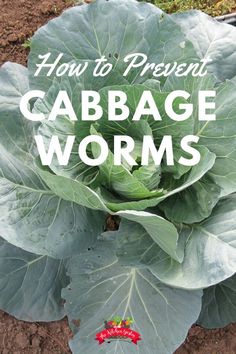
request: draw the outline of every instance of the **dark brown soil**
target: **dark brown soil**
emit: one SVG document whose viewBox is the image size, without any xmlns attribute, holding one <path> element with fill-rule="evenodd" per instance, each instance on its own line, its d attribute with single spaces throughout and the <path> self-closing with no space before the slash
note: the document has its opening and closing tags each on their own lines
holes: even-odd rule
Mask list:
<svg viewBox="0 0 236 354">
<path fill-rule="evenodd" d="M 43 1 L 33 0 L 0 0 L 1 15 L 0 22 L 0 65 L 7 61 L 17 62 L 25 65 L 27 60 L 28 52 L 22 45 L 42 25 L 52 18 L 59 15 L 64 9 L 73 5 L 73 0 L 47 0 Z M 71 333 L 66 320 L 50 323 L 28 323 L 14 319 L 14 318 L 0 311 L 0 354 L 63 354 L 70 353 L 67 343 L 71 336 Z M 197 326 L 191 329 L 186 341 L 175 354 L 236 354 L 236 338 L 234 335 L 236 331 L 236 323 L 223 329 L 215 330 L 204 330 Z M 118 222 L 117 220 L 109 219 L 108 225 L 109 229 L 115 227 Z"/>
<path fill-rule="evenodd" d="M 174 354 L 236 354 L 236 339 L 235 335 L 236 331 L 236 324 L 231 324 L 226 327 L 222 329 L 206 330 L 198 326 L 194 326 L 189 332 L 188 336 L 185 342 Z"/>
<path fill-rule="evenodd" d="M 69 7 L 73 4 L 73 0 L 45 0 L 41 1 L 35 0 L 0 0 L 1 15 L 0 18 L 0 65 L 7 61 L 19 62 L 25 66 L 28 54 L 28 49 L 25 49 L 22 45 L 26 40 L 30 38 L 37 29 L 52 18 L 59 15 L 65 8 Z"/>
<path fill-rule="evenodd" d="M 30 323 L 19 321 L 8 315 L 0 311 L 0 354 L 64 354 L 71 353 L 68 346 L 68 341 L 71 336 L 71 332 L 66 320 L 48 323 Z"/>
</svg>

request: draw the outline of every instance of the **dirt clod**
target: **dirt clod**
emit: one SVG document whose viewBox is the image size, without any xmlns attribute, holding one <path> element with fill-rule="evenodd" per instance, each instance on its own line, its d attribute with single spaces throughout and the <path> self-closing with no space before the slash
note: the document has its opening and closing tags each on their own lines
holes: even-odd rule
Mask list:
<svg viewBox="0 0 236 354">
<path fill-rule="evenodd" d="M 68 342 L 72 335 L 66 320 L 48 323 L 28 323 L 23 321 L 19 321 L 12 317 L 0 311 L 0 353 L 3 354 L 67 354 L 71 353 L 68 346 Z"/>
<path fill-rule="evenodd" d="M 15 342 L 17 346 L 21 349 L 22 349 L 26 348 L 29 344 L 29 339 L 25 333 L 18 333 L 15 338 Z"/>
</svg>

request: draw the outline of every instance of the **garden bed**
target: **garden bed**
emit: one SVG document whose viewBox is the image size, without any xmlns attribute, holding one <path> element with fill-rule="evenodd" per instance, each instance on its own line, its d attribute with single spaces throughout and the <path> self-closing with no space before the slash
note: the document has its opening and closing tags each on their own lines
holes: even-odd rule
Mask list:
<svg viewBox="0 0 236 354">
<path fill-rule="evenodd" d="M 73 2 L 66 0 L 48 0 L 40 2 L 36 2 L 33 0 L 12 0 L 11 2 L 2 0 L 2 18 L 0 22 L 0 64 L 9 61 L 17 62 L 25 65 L 28 54 L 27 41 L 38 28 L 52 18 L 59 15 L 64 9 L 71 6 Z M 18 321 L 12 317 L 0 311 L 0 354 L 34 354 L 41 353 L 45 354 L 58 353 L 70 353 L 67 343 L 71 335 L 70 329 L 65 320 L 53 323 L 43 324 Z M 236 329 L 236 325 L 232 324 L 223 329 L 207 331 L 197 326 L 191 329 L 187 340 L 175 354 L 206 354 L 210 353 L 219 354 L 231 354 L 236 352 L 236 340 L 234 334 Z M 220 18 L 226 22 L 235 22 L 235 16 Z"/>
</svg>

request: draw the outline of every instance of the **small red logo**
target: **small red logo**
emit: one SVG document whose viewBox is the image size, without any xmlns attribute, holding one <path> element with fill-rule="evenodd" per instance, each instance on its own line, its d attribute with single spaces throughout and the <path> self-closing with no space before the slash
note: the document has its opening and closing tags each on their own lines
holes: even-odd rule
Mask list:
<svg viewBox="0 0 236 354">
<path fill-rule="evenodd" d="M 137 345 L 137 342 L 142 339 L 141 338 L 140 334 L 137 332 L 131 329 L 130 327 L 133 322 L 132 318 L 128 318 L 124 320 L 123 321 L 121 317 L 117 316 L 111 320 L 109 321 L 105 321 L 105 329 L 102 331 L 96 334 L 96 338 L 95 338 L 98 342 L 99 346 L 105 342 L 109 343 L 114 340 L 122 340 L 129 341 L 132 343 Z"/>
</svg>

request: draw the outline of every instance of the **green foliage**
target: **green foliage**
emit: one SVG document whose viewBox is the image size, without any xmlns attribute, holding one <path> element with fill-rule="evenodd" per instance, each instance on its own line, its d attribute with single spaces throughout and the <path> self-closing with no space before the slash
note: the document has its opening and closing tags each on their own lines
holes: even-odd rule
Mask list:
<svg viewBox="0 0 236 354">
<path fill-rule="evenodd" d="M 198 322 L 203 327 L 212 329 L 217 327 L 222 328 L 226 326 L 230 323 L 236 322 L 236 275 L 222 282 L 204 290 L 202 309 L 201 313 L 199 317 Z"/>
<path fill-rule="evenodd" d="M 167 12 L 167 13 L 182 12 L 193 9 L 197 9 L 203 11 L 208 14 L 212 16 L 217 16 L 229 13 L 235 8 L 235 0 L 153 0 L 152 2 L 157 6 Z"/>
<path fill-rule="evenodd" d="M 26 49 L 27 49 L 31 47 L 31 38 L 27 38 L 29 39 L 26 39 L 24 43 L 21 45 Z"/>
<path fill-rule="evenodd" d="M 144 354 L 171 354 L 184 340 L 190 326 L 198 320 L 207 327 L 222 326 L 235 319 L 236 227 L 236 106 L 236 28 L 218 23 L 202 12 L 194 12 L 166 15 L 156 7 L 129 0 L 98 0 L 91 5 L 74 7 L 37 31 L 32 40 L 28 68 L 12 63 L 5 63 L 0 70 L 0 207 L 0 308 L 24 320 L 51 321 L 67 315 L 75 336 L 69 344 L 74 354 L 107 353 L 138 353 L 135 345 L 120 341 L 99 346 L 95 339 L 96 333 L 104 328 L 104 321 L 119 321 L 127 319 L 141 336 L 138 348 Z M 124 78 L 124 57 L 133 52 L 146 53 L 150 62 L 187 64 L 200 61 L 208 56 L 215 59 L 207 63 L 207 75 L 200 77 L 179 77 L 174 74 L 156 79 L 147 72 L 141 77 L 134 71 Z M 66 90 L 79 119 L 76 123 L 64 115 L 53 121 L 47 119 L 36 123 L 25 119 L 19 108 L 22 97 L 30 90 L 42 90 L 46 92 L 45 98 L 31 102 L 29 109 L 34 113 L 43 113 L 48 117 L 59 91 Z M 52 135 L 58 135 L 63 147 L 69 134 L 77 137 L 67 166 L 60 166 L 55 155 L 49 167 L 41 164 L 35 144 L 35 134 L 42 135 L 46 148 L 50 143 Z M 81 77 L 57 77 L 54 72 L 49 78 L 46 70 L 35 76 L 36 65 L 40 55 L 48 53 L 49 47 L 53 60 L 62 52 L 65 62 L 79 64 L 89 61 L 90 67 Z M 147 167 L 140 164 L 142 140 L 144 135 L 152 135 L 157 149 L 165 134 L 173 137 L 175 166 L 167 166 L 164 159 L 157 167 L 151 159 Z M 89 134 L 104 137 L 109 149 L 108 158 L 102 165 L 89 167 L 78 156 L 78 144 Z M 190 93 L 189 101 L 195 108 L 190 118 L 179 122 L 170 120 L 164 109 L 165 98 L 174 90 L 185 90 Z M 99 92 L 104 115 L 97 123 L 81 120 L 81 90 L 93 90 Z M 121 122 L 107 121 L 108 90 L 125 91 L 130 112 L 128 119 Z M 134 168 L 126 162 L 114 167 L 114 135 L 131 135 L 136 144 L 131 154 L 137 163 Z M 199 136 L 198 150 L 202 159 L 196 166 L 183 166 L 177 163 L 181 154 L 180 139 L 189 133 Z M 205 122 L 198 119 L 197 104 L 199 90 L 214 90 L 216 94 L 216 121 Z M 149 91 L 162 116 L 162 121 L 155 121 L 149 113 L 136 123 L 131 120 L 137 104 L 144 91 Z M 94 60 L 104 55 L 113 66 L 113 72 L 106 77 L 97 78 L 93 76 Z M 105 231 L 108 213 L 120 220 L 119 230 Z M 93 143 L 88 152 L 95 159 L 98 153 L 97 146 Z M 177 112 L 182 101 L 178 97 L 173 105 Z M 73 322 L 79 319 L 81 324 L 79 331 Z"/>
</svg>

